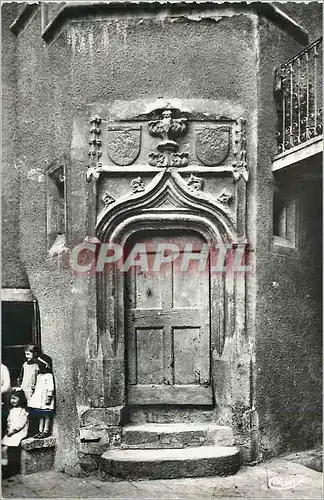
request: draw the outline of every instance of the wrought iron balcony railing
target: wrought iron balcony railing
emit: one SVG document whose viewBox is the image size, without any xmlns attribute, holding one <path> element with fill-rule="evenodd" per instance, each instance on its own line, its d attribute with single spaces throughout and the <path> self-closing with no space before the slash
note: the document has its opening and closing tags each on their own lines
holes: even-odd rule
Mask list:
<svg viewBox="0 0 324 500">
<path fill-rule="evenodd" d="M 277 101 L 278 111 L 278 154 L 285 152 L 318 136 L 322 135 L 323 131 L 322 122 L 322 36 L 294 57 L 276 69 L 275 76 L 275 96 Z"/>
</svg>

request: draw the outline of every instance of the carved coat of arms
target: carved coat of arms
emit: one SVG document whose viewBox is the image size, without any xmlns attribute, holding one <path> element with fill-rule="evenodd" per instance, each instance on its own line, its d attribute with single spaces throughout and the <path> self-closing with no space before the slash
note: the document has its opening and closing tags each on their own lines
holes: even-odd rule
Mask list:
<svg viewBox="0 0 324 500">
<path fill-rule="evenodd" d="M 133 163 L 137 158 L 139 154 L 141 145 L 141 126 L 136 127 L 112 127 L 108 128 L 108 154 L 110 158 L 116 165 L 123 166 L 127 166 Z"/>
<path fill-rule="evenodd" d="M 198 159 L 206 166 L 216 166 L 221 164 L 225 160 L 229 153 L 230 143 L 230 131 L 229 127 L 220 127 L 216 128 L 206 127 L 197 132 L 196 141 L 196 154 Z"/>
</svg>

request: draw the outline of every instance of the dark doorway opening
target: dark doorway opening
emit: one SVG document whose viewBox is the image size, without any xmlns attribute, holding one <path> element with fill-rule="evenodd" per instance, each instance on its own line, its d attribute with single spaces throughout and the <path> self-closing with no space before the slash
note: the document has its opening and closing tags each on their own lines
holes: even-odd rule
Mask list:
<svg viewBox="0 0 324 500">
<path fill-rule="evenodd" d="M 22 365 L 25 361 L 24 356 L 24 345 L 28 343 L 34 343 L 40 346 L 40 324 L 38 304 L 36 301 L 22 302 L 4 301 L 2 304 L 2 361 L 9 369 L 11 381 L 11 386 L 17 385 L 17 381 Z"/>
</svg>

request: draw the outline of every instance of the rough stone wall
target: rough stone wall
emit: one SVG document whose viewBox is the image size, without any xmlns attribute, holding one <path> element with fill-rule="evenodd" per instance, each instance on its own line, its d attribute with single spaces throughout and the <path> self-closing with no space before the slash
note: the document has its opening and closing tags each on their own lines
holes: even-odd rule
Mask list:
<svg viewBox="0 0 324 500">
<path fill-rule="evenodd" d="M 15 17 L 17 4 L 4 4 L 1 11 L 2 15 L 2 263 L 2 286 L 8 288 L 29 288 L 27 276 L 19 257 L 19 176 L 19 170 L 15 160 L 15 150 L 17 142 L 16 129 L 16 38 L 9 28 Z"/>
<path fill-rule="evenodd" d="M 321 337 L 320 262 L 320 253 L 314 252 L 315 248 L 320 250 L 321 218 L 320 214 L 321 194 L 320 180 L 312 180 L 310 176 L 304 178 L 299 173 L 301 167 L 292 168 L 289 176 L 285 176 L 285 193 L 296 199 L 299 205 L 299 249 L 291 254 L 271 250 L 272 226 L 273 175 L 271 169 L 271 159 L 276 152 L 276 109 L 273 94 L 273 77 L 275 67 L 299 52 L 300 48 L 288 37 L 272 25 L 262 20 L 259 27 L 260 47 L 259 63 L 258 124 L 258 145 L 257 236 L 256 253 L 257 257 L 256 274 L 257 278 L 256 329 L 256 404 L 259 417 L 262 450 L 265 456 L 311 446 L 320 439 L 321 425 Z M 307 167 L 312 168 L 312 161 Z"/>
</svg>

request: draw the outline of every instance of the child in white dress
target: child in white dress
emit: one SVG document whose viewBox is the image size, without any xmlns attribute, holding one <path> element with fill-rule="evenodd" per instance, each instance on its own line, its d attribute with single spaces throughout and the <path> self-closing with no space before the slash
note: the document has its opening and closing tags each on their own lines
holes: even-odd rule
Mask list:
<svg viewBox="0 0 324 500">
<path fill-rule="evenodd" d="M 37 376 L 39 368 L 37 363 L 38 351 L 38 347 L 34 344 L 28 344 L 24 346 L 25 352 L 25 356 L 26 360 L 23 364 L 20 373 L 18 386 L 20 382 L 21 389 L 24 391 L 27 400 L 27 404 L 29 404 L 29 401 L 35 389 Z"/>
<path fill-rule="evenodd" d="M 51 435 L 51 429 L 50 427 L 52 418 L 54 414 L 54 379 L 51 367 L 51 359 L 43 353 L 37 360 L 38 361 L 39 371 L 37 377 L 35 390 L 29 402 L 29 411 L 31 416 L 35 416 L 39 418 L 39 432 L 33 437 L 41 439 Z"/>
<path fill-rule="evenodd" d="M 26 438 L 28 430 L 28 414 L 26 406 L 26 398 L 23 390 L 19 388 L 14 388 L 11 393 L 10 402 L 11 407 L 7 422 L 7 432 L 2 441 L 2 465 L 8 465 L 8 447 L 18 447 L 22 439 Z"/>
</svg>

